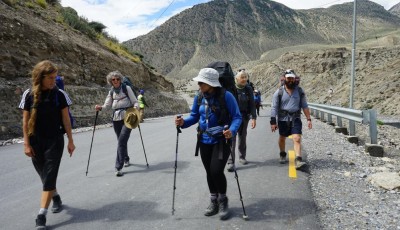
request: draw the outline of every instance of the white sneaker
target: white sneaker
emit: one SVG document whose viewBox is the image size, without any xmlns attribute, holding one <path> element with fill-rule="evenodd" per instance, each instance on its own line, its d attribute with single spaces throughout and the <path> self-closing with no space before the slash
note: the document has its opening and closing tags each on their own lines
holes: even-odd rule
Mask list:
<svg viewBox="0 0 400 230">
<path fill-rule="evenodd" d="M 228 164 L 227 171 L 230 172 L 234 172 L 235 170 L 235 165 L 233 164 Z"/>
<path fill-rule="evenodd" d="M 116 176 L 119 177 L 123 176 L 123 174 L 122 170 L 116 170 L 115 173 Z"/>
<path fill-rule="evenodd" d="M 304 161 L 297 158 L 295 160 L 295 167 L 296 169 L 300 169 L 307 164 L 304 162 Z"/>
<path fill-rule="evenodd" d="M 130 166 L 130 162 L 129 161 L 125 161 L 124 163 L 124 167 L 129 167 Z"/>
</svg>

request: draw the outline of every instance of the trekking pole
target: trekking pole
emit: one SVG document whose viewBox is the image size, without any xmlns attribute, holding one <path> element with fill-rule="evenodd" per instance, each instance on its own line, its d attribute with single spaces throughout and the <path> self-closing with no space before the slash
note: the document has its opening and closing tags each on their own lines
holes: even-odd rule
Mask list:
<svg viewBox="0 0 400 230">
<path fill-rule="evenodd" d="M 141 132 L 140 125 L 138 125 L 140 135 L 142 144 L 145 157 L 147 166 L 147 168 L 149 168 L 149 164 L 148 163 L 146 154 L 144 145 L 142 136 Z"/>
<path fill-rule="evenodd" d="M 179 126 L 177 125 L 176 127 L 177 131 L 176 148 L 175 162 L 174 169 L 174 177 L 173 192 L 172 209 L 172 214 L 173 216 L 175 211 L 174 207 L 175 197 L 176 183 L 176 179 L 177 163 L 178 151 L 178 147 L 179 133 L 181 133 L 182 132 Z M 178 115 L 177 118 L 181 118 L 182 115 Z"/>
<path fill-rule="evenodd" d="M 87 166 L 86 175 L 87 177 L 89 165 L 90 159 L 92 148 L 93 141 L 96 125 L 99 111 L 96 111 L 96 115 L 95 118 L 93 131 L 91 143 L 90 148 L 89 156 Z"/>
<path fill-rule="evenodd" d="M 237 172 L 236 167 L 234 167 L 235 177 L 235 178 L 237 182 L 240 198 L 240 199 L 242 206 L 243 212 L 243 216 L 242 216 L 244 220 L 248 220 L 248 215 L 247 217 L 243 201 L 241 190 L 240 186 Z M 226 130 L 230 127 L 227 125 L 226 125 L 224 126 L 224 130 Z M 233 151 L 231 151 L 231 156 L 233 160 L 234 158 L 233 159 L 234 155 L 233 157 Z"/>
</svg>

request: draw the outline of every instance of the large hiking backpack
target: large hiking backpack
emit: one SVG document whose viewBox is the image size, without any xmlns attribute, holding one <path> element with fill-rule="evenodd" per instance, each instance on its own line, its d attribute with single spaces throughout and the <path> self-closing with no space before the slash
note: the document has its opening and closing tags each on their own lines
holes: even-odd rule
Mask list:
<svg viewBox="0 0 400 230">
<path fill-rule="evenodd" d="M 130 77 L 124 76 L 121 82 L 122 89 L 123 93 L 125 93 L 129 99 L 129 94 L 128 94 L 126 86 L 129 86 L 132 90 L 136 98 L 138 97 L 133 85 L 133 84 L 129 78 Z M 112 86 L 109 93 L 113 101 L 113 97 L 114 89 Z"/>
<path fill-rule="evenodd" d="M 235 84 L 234 74 L 232 70 L 231 65 L 227 62 L 220 61 L 216 61 L 211 63 L 207 65 L 208 68 L 212 68 L 218 71 L 219 75 L 219 81 L 222 87 L 233 94 L 236 99 L 238 98 L 237 92 Z"/>
</svg>

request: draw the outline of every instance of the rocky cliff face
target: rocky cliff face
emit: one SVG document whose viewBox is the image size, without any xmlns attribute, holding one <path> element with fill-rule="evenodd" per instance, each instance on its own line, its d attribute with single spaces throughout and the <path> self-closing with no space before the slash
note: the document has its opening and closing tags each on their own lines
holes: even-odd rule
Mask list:
<svg viewBox="0 0 400 230">
<path fill-rule="evenodd" d="M 41 60 L 48 59 L 56 63 L 60 69 L 59 74 L 65 76 L 66 89 L 73 101 L 72 112 L 77 119 L 77 124 L 83 126 L 92 125 L 94 118 L 94 105 L 103 103 L 109 89 L 105 77 L 111 71 L 118 70 L 130 77 L 135 86 L 146 90 L 147 101 L 151 107 L 145 112 L 148 117 L 179 113 L 188 111 L 187 103 L 181 98 L 175 95 L 173 84 L 161 75 L 152 71 L 141 62 L 133 62 L 114 53 L 94 40 L 90 39 L 83 34 L 57 21 L 57 8 L 50 6 L 45 9 L 38 7 L 32 9 L 19 4 L 11 7 L 0 1 L 0 97 L 1 104 L 0 139 L 8 138 L 21 135 L 21 112 L 16 108 L 21 98 L 21 93 L 30 86 L 30 72 L 33 66 Z M 110 113 L 100 113 L 100 122 L 110 122 Z M 167 102 L 169 106 L 165 106 Z"/>
</svg>

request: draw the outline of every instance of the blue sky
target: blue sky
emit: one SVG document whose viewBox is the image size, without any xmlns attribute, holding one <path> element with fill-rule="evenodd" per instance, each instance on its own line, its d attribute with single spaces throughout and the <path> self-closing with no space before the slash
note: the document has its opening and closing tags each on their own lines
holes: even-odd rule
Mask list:
<svg viewBox="0 0 400 230">
<path fill-rule="evenodd" d="M 121 0 L 61 0 L 61 3 L 64 7 L 69 6 L 75 9 L 79 15 L 86 18 L 90 21 L 97 21 L 107 26 L 106 30 L 110 35 L 115 37 L 121 42 L 128 40 L 147 33 L 163 23 L 171 17 L 194 5 L 211 1 L 209 0 Z M 275 2 L 281 3 L 293 9 L 304 9 L 326 7 L 336 4 L 340 4 L 346 2 L 354 2 L 347 0 L 276 0 Z M 400 0 L 371 0 L 383 6 L 388 10 Z"/>
</svg>

